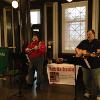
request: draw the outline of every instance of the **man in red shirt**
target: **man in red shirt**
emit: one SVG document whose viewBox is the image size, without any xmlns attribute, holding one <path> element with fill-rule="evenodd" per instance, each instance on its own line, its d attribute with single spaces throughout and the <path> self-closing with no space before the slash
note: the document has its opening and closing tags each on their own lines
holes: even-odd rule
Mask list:
<svg viewBox="0 0 100 100">
<path fill-rule="evenodd" d="M 25 49 L 25 51 L 27 54 L 29 58 L 30 67 L 29 65 L 29 67 L 27 80 L 28 84 L 33 84 L 35 69 L 37 72 L 37 89 L 40 89 L 43 85 L 43 79 L 44 81 L 43 76 L 43 71 L 44 57 L 46 50 L 46 48 L 45 43 L 39 40 L 38 33 L 37 33 L 33 35 L 32 42 L 28 44 L 28 45 Z"/>
</svg>

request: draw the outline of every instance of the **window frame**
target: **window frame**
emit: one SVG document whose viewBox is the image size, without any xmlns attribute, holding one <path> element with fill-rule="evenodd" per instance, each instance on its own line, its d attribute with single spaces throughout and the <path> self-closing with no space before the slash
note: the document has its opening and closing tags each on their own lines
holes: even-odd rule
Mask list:
<svg viewBox="0 0 100 100">
<path fill-rule="evenodd" d="M 65 50 L 65 38 L 64 40 L 65 36 L 64 30 L 65 28 L 64 29 L 65 21 L 64 17 L 64 15 L 65 17 L 64 12 L 66 8 L 70 8 L 77 7 L 86 6 L 86 18 L 85 29 L 85 33 L 87 31 L 88 23 L 87 25 L 88 19 L 88 1 L 82 1 L 78 2 L 66 3 L 64 3 L 62 5 L 62 51 L 60 52 L 65 53 L 74 53 L 74 50 Z"/>
</svg>

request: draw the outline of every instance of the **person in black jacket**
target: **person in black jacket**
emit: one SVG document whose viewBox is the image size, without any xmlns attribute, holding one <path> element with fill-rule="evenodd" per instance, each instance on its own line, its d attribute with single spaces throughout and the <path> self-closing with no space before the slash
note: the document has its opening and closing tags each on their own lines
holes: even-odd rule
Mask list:
<svg viewBox="0 0 100 100">
<path fill-rule="evenodd" d="M 77 46 L 75 50 L 76 52 L 76 57 L 83 57 L 84 54 L 84 57 L 86 57 L 87 55 L 90 57 L 86 58 L 84 58 L 84 62 L 85 62 L 86 65 L 82 66 L 83 76 L 83 80 L 85 87 L 85 91 L 84 96 L 88 98 L 93 94 L 93 90 L 91 85 L 92 85 L 93 82 L 94 84 L 93 88 L 94 86 L 96 90 L 96 92 L 95 92 L 97 96 L 97 100 L 100 100 L 100 58 L 98 58 L 96 54 L 99 54 L 100 52 L 100 41 L 97 39 L 95 39 L 95 32 L 92 28 L 91 30 L 88 30 L 86 36 L 88 38 L 80 42 L 78 46 Z"/>
</svg>

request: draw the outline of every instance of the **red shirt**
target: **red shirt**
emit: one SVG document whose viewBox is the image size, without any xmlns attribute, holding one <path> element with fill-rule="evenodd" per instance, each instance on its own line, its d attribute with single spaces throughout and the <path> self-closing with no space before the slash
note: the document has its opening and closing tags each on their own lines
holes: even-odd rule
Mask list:
<svg viewBox="0 0 100 100">
<path fill-rule="evenodd" d="M 29 45 L 28 43 L 27 49 L 28 48 L 32 50 L 29 52 L 25 51 L 28 55 L 29 59 L 30 59 L 44 55 L 46 51 L 46 47 L 44 42 L 36 42 L 32 41 Z M 35 45 L 36 46 L 38 46 L 38 49 L 36 50 L 34 50 Z"/>
</svg>

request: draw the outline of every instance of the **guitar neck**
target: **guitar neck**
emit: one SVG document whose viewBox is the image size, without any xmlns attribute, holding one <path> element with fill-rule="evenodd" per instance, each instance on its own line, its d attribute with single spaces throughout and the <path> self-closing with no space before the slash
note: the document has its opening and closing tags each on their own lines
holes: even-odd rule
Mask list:
<svg viewBox="0 0 100 100">
<path fill-rule="evenodd" d="M 86 53 L 88 54 L 84 54 L 81 56 L 88 57 L 99 57 L 100 55 L 100 53 Z"/>
</svg>

